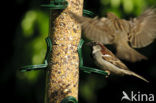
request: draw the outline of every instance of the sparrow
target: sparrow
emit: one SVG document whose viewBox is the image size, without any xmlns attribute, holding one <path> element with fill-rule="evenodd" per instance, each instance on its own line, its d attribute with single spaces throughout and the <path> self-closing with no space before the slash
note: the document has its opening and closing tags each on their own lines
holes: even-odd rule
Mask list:
<svg viewBox="0 0 156 103">
<path fill-rule="evenodd" d="M 87 45 L 91 46 L 92 50 L 92 54 L 96 65 L 101 69 L 108 73 L 109 76 L 112 72 L 112 74 L 121 75 L 121 76 L 124 75 L 131 75 L 141 79 L 147 82 L 149 82 L 148 80 L 132 71 L 128 69 L 128 67 L 121 61 L 109 50 L 101 43 L 95 42 L 91 42 L 87 43 Z"/>
<path fill-rule="evenodd" d="M 99 17 L 91 18 L 86 17 L 82 16 L 79 16 L 74 13 L 70 11 L 69 10 L 69 15 L 73 18 L 79 23 L 80 23 L 83 31 L 85 32 L 84 35 L 87 39 L 97 42 L 100 42 L 104 44 L 111 44 L 115 46 L 116 48 L 116 56 L 120 58 L 120 59 L 124 59 L 131 62 L 134 62 L 147 59 L 148 58 L 144 56 L 132 48 L 141 48 L 146 46 L 152 43 L 156 37 L 156 9 L 151 8 L 146 10 L 141 14 L 141 15 L 135 18 L 128 20 L 118 18 L 115 14 L 111 13 L 107 13 L 107 17 L 97 18 Z"/>
</svg>

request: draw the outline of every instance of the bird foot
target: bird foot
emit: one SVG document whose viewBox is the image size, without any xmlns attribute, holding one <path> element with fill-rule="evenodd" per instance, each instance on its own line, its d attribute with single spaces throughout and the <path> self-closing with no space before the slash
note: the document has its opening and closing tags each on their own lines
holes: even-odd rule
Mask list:
<svg viewBox="0 0 156 103">
<path fill-rule="evenodd" d="M 104 71 L 109 75 L 106 75 L 106 78 L 108 78 L 110 74 L 110 71 L 106 71 L 108 70 Z"/>
</svg>

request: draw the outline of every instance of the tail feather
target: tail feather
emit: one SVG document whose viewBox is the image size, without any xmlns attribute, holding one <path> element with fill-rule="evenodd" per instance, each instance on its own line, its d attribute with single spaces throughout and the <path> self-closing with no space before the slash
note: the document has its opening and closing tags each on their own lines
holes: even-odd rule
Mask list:
<svg viewBox="0 0 156 103">
<path fill-rule="evenodd" d="M 133 72 L 133 71 L 121 69 L 120 71 L 124 72 L 122 73 L 124 74 L 134 76 L 148 83 L 150 82 L 142 76 L 137 74 L 138 73 Z"/>
<path fill-rule="evenodd" d="M 148 83 L 149 83 L 149 81 L 143 77 L 133 72 L 132 72 L 128 75 L 131 75 L 141 79 Z"/>
<path fill-rule="evenodd" d="M 126 43 L 124 44 L 125 43 L 120 43 L 120 45 L 117 45 L 117 54 L 116 54 L 120 59 L 124 59 L 129 61 L 134 62 L 142 60 L 146 60 L 148 58 L 144 56 L 132 48 L 127 44 Z"/>
</svg>

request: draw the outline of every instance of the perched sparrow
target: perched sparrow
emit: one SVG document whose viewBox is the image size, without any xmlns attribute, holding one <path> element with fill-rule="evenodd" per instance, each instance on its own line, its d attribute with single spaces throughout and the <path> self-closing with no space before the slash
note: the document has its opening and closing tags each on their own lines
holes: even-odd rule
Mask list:
<svg viewBox="0 0 156 103">
<path fill-rule="evenodd" d="M 93 50 L 92 53 L 93 57 L 95 60 L 95 62 L 100 68 L 101 69 L 105 70 L 108 74 L 113 73 L 113 74 L 122 75 L 131 75 L 139 78 L 147 82 L 150 82 L 143 77 L 135 73 L 128 69 L 128 67 L 122 62 L 110 51 L 102 44 L 96 42 L 92 42 L 88 44 L 92 47 Z"/>
<path fill-rule="evenodd" d="M 114 44 L 116 48 L 117 52 L 117 56 L 122 59 L 129 60 L 127 61 L 135 62 L 143 59 L 147 59 L 147 58 L 130 47 L 136 48 L 141 48 L 146 46 L 153 42 L 153 41 L 156 37 L 156 9 L 148 9 L 138 17 L 130 20 L 119 19 L 117 16 L 112 13 L 108 13 L 107 16 L 107 18 L 105 17 L 99 19 L 96 17 L 92 19 L 93 18 L 83 17 L 79 16 L 71 12 L 69 12 L 70 16 L 72 17 L 82 25 L 82 29 L 83 29 L 85 33 L 84 32 L 85 37 L 93 41 L 100 42 L 104 44 Z"/>
</svg>

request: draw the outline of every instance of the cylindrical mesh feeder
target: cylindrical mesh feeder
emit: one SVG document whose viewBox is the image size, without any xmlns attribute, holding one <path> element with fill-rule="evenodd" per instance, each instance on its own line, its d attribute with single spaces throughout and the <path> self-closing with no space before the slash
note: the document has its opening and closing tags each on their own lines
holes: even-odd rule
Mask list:
<svg viewBox="0 0 156 103">
<path fill-rule="evenodd" d="M 53 47 L 52 45 L 52 50 L 51 57 L 48 64 L 49 64 L 48 71 L 47 69 L 48 75 L 48 80 L 47 99 L 47 103 L 60 103 L 65 97 L 72 96 L 78 99 L 78 92 L 79 72 L 79 62 L 78 51 L 77 53 L 78 46 L 81 36 L 81 32 L 80 25 L 73 19 L 67 13 L 69 10 L 79 15 L 82 15 L 83 4 L 83 0 L 67 0 L 68 2 L 68 7 L 64 10 L 50 10 L 50 28 L 49 35 L 52 41 Z"/>
</svg>

